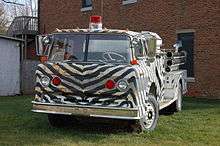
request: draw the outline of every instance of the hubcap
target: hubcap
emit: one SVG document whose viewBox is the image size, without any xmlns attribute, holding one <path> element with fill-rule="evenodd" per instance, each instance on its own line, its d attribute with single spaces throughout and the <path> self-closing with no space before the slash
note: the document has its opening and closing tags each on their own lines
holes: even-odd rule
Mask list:
<svg viewBox="0 0 220 146">
<path fill-rule="evenodd" d="M 148 114 L 148 119 L 152 119 L 152 112 L 151 110 Z"/>
<path fill-rule="evenodd" d="M 146 103 L 145 108 L 145 114 L 143 120 L 143 125 L 145 129 L 149 129 L 153 124 L 155 119 L 155 109 L 152 103 Z"/>
</svg>

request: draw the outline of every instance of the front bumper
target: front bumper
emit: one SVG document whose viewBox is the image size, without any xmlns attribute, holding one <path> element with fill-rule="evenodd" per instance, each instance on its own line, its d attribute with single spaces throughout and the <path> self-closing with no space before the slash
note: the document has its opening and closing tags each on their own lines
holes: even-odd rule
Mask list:
<svg viewBox="0 0 220 146">
<path fill-rule="evenodd" d="M 48 103 L 44 103 L 33 101 L 32 100 L 33 107 L 32 111 L 37 113 L 56 114 L 70 115 L 81 116 L 95 117 L 106 118 L 119 119 L 136 120 L 141 118 L 138 115 L 138 109 L 136 108 L 123 108 L 107 107 L 103 107 L 87 106 L 69 105 Z"/>
</svg>

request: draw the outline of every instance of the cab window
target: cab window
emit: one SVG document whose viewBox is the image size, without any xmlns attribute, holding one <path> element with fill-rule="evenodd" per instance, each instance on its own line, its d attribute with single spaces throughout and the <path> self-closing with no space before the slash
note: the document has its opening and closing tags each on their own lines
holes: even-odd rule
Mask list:
<svg viewBox="0 0 220 146">
<path fill-rule="evenodd" d="M 143 45 L 141 40 L 139 38 L 138 40 L 134 40 L 133 46 L 135 55 L 136 58 L 141 57 L 143 57 L 145 53 L 144 49 L 144 45 Z"/>
</svg>

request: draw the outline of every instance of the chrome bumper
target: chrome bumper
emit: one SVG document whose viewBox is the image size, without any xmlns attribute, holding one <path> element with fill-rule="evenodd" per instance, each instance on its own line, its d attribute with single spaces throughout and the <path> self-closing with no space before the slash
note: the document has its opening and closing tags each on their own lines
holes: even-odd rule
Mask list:
<svg viewBox="0 0 220 146">
<path fill-rule="evenodd" d="M 86 106 L 67 105 L 60 104 L 44 103 L 32 101 L 33 107 L 32 111 L 37 113 L 56 114 L 70 115 L 83 116 L 98 117 L 105 118 L 120 119 L 124 119 L 131 120 L 140 119 L 138 116 L 138 109 L 136 108 L 122 108 L 104 107 Z"/>
</svg>

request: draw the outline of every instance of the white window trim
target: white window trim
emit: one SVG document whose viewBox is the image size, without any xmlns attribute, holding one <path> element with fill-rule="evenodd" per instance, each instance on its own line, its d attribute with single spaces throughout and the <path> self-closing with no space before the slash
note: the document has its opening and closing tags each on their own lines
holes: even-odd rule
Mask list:
<svg viewBox="0 0 220 146">
<path fill-rule="evenodd" d="M 195 82 L 195 78 L 193 77 L 187 77 L 186 81 L 189 82 L 193 82 L 191 83 Z"/>
<path fill-rule="evenodd" d="M 90 11 L 92 10 L 92 6 L 88 7 L 81 8 L 81 12 Z"/>
<path fill-rule="evenodd" d="M 122 4 L 124 5 L 136 3 L 138 1 L 136 0 L 123 0 Z"/>
<path fill-rule="evenodd" d="M 195 33 L 196 32 L 195 29 L 182 29 L 180 30 L 176 30 L 176 34 L 183 33 L 189 33 L 194 32 Z"/>
</svg>

